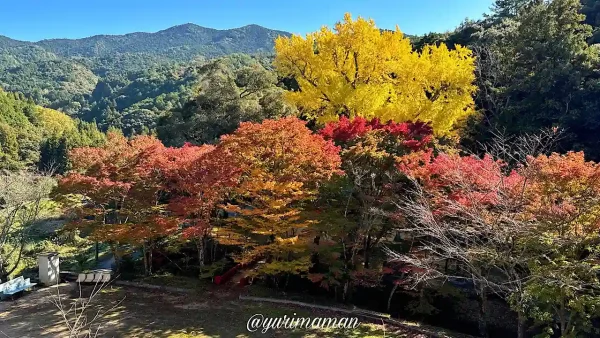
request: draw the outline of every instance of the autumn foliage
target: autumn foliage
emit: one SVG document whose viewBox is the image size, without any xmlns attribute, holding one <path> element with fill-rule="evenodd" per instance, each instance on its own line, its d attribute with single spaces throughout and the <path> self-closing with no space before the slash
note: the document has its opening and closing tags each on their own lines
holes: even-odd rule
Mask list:
<svg viewBox="0 0 600 338">
<path fill-rule="evenodd" d="M 491 291 L 518 299 L 556 301 L 547 295 L 559 293 L 565 302 L 580 298 L 589 300 L 583 307 L 591 306 L 597 297 L 588 291 L 564 292 L 560 283 L 577 283 L 594 279 L 595 256 L 586 251 L 596 247 L 600 222 L 600 165 L 586 161 L 582 153 L 529 156 L 523 163 L 509 164 L 488 154 L 481 157 L 437 150 L 431 124 L 421 122 L 382 122 L 377 118 L 344 118 L 328 123 L 318 132 L 311 131 L 304 121 L 294 118 L 242 123 L 234 133 L 222 136 L 218 144 L 167 148 L 152 136 L 139 136 L 128 139 L 118 133 L 109 133 L 104 146 L 77 148 L 71 152 L 72 171 L 60 178 L 56 193 L 65 200 L 77 197 L 80 201 L 71 208 L 72 227 L 90 233 L 92 239 L 109 243 L 117 260 L 127 248 L 142 251 L 147 274 L 152 272 L 152 251 L 171 240 L 194 244 L 201 272 L 210 243 L 240 248 L 232 256 L 237 262 L 251 264 L 261 262 L 253 273 L 279 280 L 294 275 L 303 276 L 346 299 L 356 287 L 377 287 L 391 281 L 392 289 L 388 301 L 389 305 L 397 288 L 418 285 L 424 280 L 442 278 L 449 268 L 440 262 L 453 261 L 455 274 L 469 274 L 480 296 Z M 413 233 L 411 248 L 398 260 L 389 261 L 381 250 L 398 231 Z M 489 280 L 487 266 L 492 266 L 500 281 Z M 421 203 L 406 209 L 406 200 Z M 542 278 L 553 280 L 551 284 L 541 283 Z"/>
<path fill-rule="evenodd" d="M 87 147 L 73 149 L 71 153 L 72 171 L 60 179 L 56 193 L 63 196 L 74 195 L 83 197 L 82 204 L 77 205 L 72 211 L 74 215 L 74 225 L 91 233 L 92 238 L 111 244 L 114 253 L 118 258 L 121 245 L 127 244 L 146 249 L 152 249 L 155 240 L 172 234 L 178 230 L 178 223 L 166 215 L 165 205 L 161 200 L 172 187 L 172 182 L 177 179 L 177 171 L 180 165 L 189 161 L 205 151 L 204 147 L 187 146 L 179 149 L 166 148 L 156 138 L 148 136 L 139 136 L 129 140 L 119 133 L 109 133 L 106 144 L 101 147 Z"/>
<path fill-rule="evenodd" d="M 528 316 L 547 321 L 559 318 L 564 333 L 568 316 L 581 316 L 575 320 L 590 321 L 588 313 L 600 300 L 600 179 L 600 164 L 586 161 L 583 153 L 548 154 L 542 138 L 526 139 L 515 152 L 507 145 L 473 156 L 444 143 L 473 112 L 474 59 L 469 49 L 456 45 L 451 51 L 443 43 L 416 51 L 400 31 L 380 31 L 371 20 L 347 16 L 331 30 L 326 28 L 308 35 L 277 38 L 275 65 L 281 76 L 294 78 L 300 88 L 285 95 L 312 124 L 295 117 L 241 123 L 233 133 L 222 135 L 216 144 L 168 148 L 151 135 L 126 138 L 121 134 L 109 132 L 104 146 L 76 148 L 70 152 L 71 171 L 60 178 L 56 194 L 70 203 L 71 226 L 109 244 L 118 260 L 124 248 L 142 251 L 147 274 L 152 272 L 152 251 L 170 241 L 195 246 L 199 269 L 204 269 L 208 248 L 227 247 L 220 257 L 230 257 L 246 266 L 257 264 L 254 273 L 276 282 L 293 275 L 305 277 L 347 300 L 357 286 L 389 288 L 388 308 L 398 287 L 424 287 L 459 280 L 471 284 L 484 310 L 489 293 L 504 297 L 518 313 L 520 322 Z"/>
<path fill-rule="evenodd" d="M 337 121 L 327 123 L 324 128 L 320 129 L 320 134 L 326 139 L 330 139 L 342 143 L 346 143 L 364 135 L 371 131 L 380 130 L 392 136 L 401 140 L 403 146 L 412 150 L 420 149 L 432 142 L 433 138 L 433 130 L 429 124 L 421 122 L 411 123 L 413 122 L 406 122 L 398 123 L 391 121 L 383 124 L 377 117 L 370 120 L 361 117 L 357 117 L 351 120 L 344 116 Z"/>
<path fill-rule="evenodd" d="M 542 321 L 550 321 L 551 315 L 559 319 L 562 333 L 573 329 L 569 322 L 583 320 L 582 325 L 586 325 L 586 317 L 600 298 L 599 294 L 586 286 L 599 284 L 597 267 L 600 223 L 599 218 L 600 194 L 599 183 L 600 167 L 597 163 L 586 161 L 583 153 L 573 153 L 530 156 L 513 168 L 488 154 L 482 157 L 445 154 L 434 156 L 432 152 L 418 152 L 399 158 L 398 169 L 414 180 L 413 197 L 403 199 L 397 216 L 404 229 L 421 240 L 408 253 L 401 255 L 400 262 L 405 263 L 415 281 L 445 278 L 456 273 L 472 281 L 481 299 L 485 302 L 486 293 L 504 294 L 521 317 L 531 316 Z M 443 261 L 456 263 L 458 270 L 448 270 L 448 265 L 438 264 Z M 535 311 L 530 311 L 530 306 L 538 306 Z M 487 273 L 491 270 L 495 271 L 493 277 Z"/>
<path fill-rule="evenodd" d="M 554 153 L 548 156 L 543 155 L 535 158 L 529 158 L 527 170 L 524 174 L 533 181 L 527 192 L 527 215 L 539 223 L 541 230 L 547 231 L 561 238 L 597 236 L 600 230 L 600 164 L 585 160 L 583 152 L 570 152 L 564 155 Z"/>
<path fill-rule="evenodd" d="M 110 133 L 104 147 L 73 149 L 71 156 L 73 170 L 60 180 L 58 193 L 63 195 L 74 194 L 83 195 L 87 205 L 75 208 L 75 224 L 80 228 L 90 229 L 94 239 L 110 243 L 115 247 L 126 244 L 151 250 L 156 240 L 177 233 L 196 243 L 201 264 L 207 238 L 213 237 L 227 244 L 239 244 L 247 249 L 245 257 L 275 257 L 277 252 L 289 248 L 296 243 L 308 223 L 301 215 L 305 205 L 316 198 L 319 186 L 336 174 L 341 174 L 339 150 L 333 143 L 310 131 L 303 122 L 295 118 L 284 118 L 277 120 L 267 120 L 262 123 L 243 123 L 233 134 L 224 136 L 216 146 L 193 146 L 188 144 L 180 148 L 167 148 L 151 136 L 139 136 L 127 141 L 121 134 Z M 235 216 L 225 220 L 219 220 L 218 213 L 220 208 Z M 305 270 L 309 263 L 304 261 L 300 264 Z"/>
<path fill-rule="evenodd" d="M 471 207 L 492 208 L 508 201 L 518 207 L 520 219 L 537 222 L 540 230 L 545 229 L 560 236 L 570 233 L 582 235 L 596 233 L 599 229 L 598 206 L 600 195 L 600 167 L 597 163 L 586 161 L 583 153 L 570 152 L 564 155 L 554 153 L 548 156 L 528 157 L 525 163 L 509 170 L 507 164 L 488 155 L 481 157 L 452 154 L 442 154 L 435 156 L 430 152 L 420 152 L 400 158 L 397 164 L 398 169 L 418 182 L 431 198 L 437 213 L 444 213 L 444 203 L 457 203 L 467 208 Z M 445 211 L 451 214 L 458 212 L 454 209 Z"/>
<path fill-rule="evenodd" d="M 319 187 L 334 175 L 341 173 L 339 150 L 331 141 L 324 140 L 322 136 L 312 133 L 303 122 L 295 118 L 283 118 L 278 120 L 267 120 L 260 124 L 244 123 L 232 134 L 222 137 L 219 147 L 231 160 L 240 171 L 238 182 L 230 195 L 231 202 L 224 206 L 226 210 L 236 214 L 229 223 L 233 231 L 246 236 L 251 239 L 243 244 L 252 250 L 246 254 L 250 258 L 269 257 L 275 260 L 285 256 L 282 252 L 291 253 L 294 244 L 302 242 L 303 230 L 310 224 L 302 215 L 303 207 L 316 197 Z M 297 269 L 291 263 L 285 264 L 275 262 L 267 267 L 274 270 L 281 269 Z M 309 262 L 303 262 L 298 269 L 306 270 Z"/>
<path fill-rule="evenodd" d="M 395 192 L 403 177 L 396 167 L 396 163 L 399 157 L 429 149 L 433 142 L 433 132 L 431 126 L 425 123 L 393 122 L 381 123 L 377 117 L 370 120 L 360 117 L 350 119 L 343 117 L 338 121 L 328 123 L 318 133 L 340 145 L 344 176 L 330 183 L 322 189 L 313 227 L 320 240 L 310 247 L 318 256 L 317 266 L 309 276 L 311 280 L 329 289 L 342 288 L 342 299 L 349 294 L 353 286 L 375 286 L 379 284 L 383 273 L 383 262 L 376 254 L 380 243 L 393 232 L 394 224 L 385 214 L 385 210 L 389 209 Z"/>
<path fill-rule="evenodd" d="M 322 122 L 336 121 L 341 114 L 352 118 L 360 116 L 369 119 L 376 117 L 384 121 L 404 122 L 418 120 L 431 122 L 437 135 L 447 134 L 463 119 L 473 113 L 474 71 L 474 59 L 469 49 L 458 45 L 451 50 L 444 44 L 425 46 L 421 52 L 414 51 L 408 38 L 403 35 L 398 28 L 394 31 L 380 31 L 373 21 L 360 18 L 353 20 L 350 14 L 346 14 L 343 21 L 336 24 L 333 31 L 325 27 L 319 31 L 302 36 L 280 37 L 275 41 L 276 56 L 274 64 L 281 76 L 293 76 L 301 90 L 286 93 L 287 99 L 303 110 L 305 114 Z"/>
<path fill-rule="evenodd" d="M 487 207 L 497 205 L 502 198 L 509 198 L 523 182 L 524 177 L 514 170 L 507 172 L 507 165 L 500 160 L 496 160 L 487 154 L 481 158 L 474 156 L 461 156 L 457 154 L 441 154 L 435 158 L 431 152 L 421 152 L 400 159 L 397 163 L 397 168 L 411 178 L 418 180 L 424 190 L 431 195 L 437 212 L 441 213 L 445 212 L 445 202 L 458 203 L 465 207 Z M 457 210 L 446 210 L 451 214 Z"/>
</svg>

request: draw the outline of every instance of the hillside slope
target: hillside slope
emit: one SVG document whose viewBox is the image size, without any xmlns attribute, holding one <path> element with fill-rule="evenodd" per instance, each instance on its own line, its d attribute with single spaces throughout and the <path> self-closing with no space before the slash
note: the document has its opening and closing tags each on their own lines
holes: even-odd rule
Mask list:
<svg viewBox="0 0 600 338">
<path fill-rule="evenodd" d="M 193 24 L 184 24 L 153 33 L 145 33 L 139 32 L 122 35 L 100 35 L 79 39 L 58 39 L 44 40 L 37 42 L 29 42 L 14 40 L 0 35 L 0 49 L 30 46 L 37 46 L 56 55 L 64 57 L 95 57 L 110 56 L 121 53 L 145 53 L 153 55 L 167 56 L 171 59 L 181 61 L 189 60 L 198 55 L 209 57 L 215 57 L 233 53 L 272 53 L 273 41 L 278 35 L 289 36 L 290 33 L 270 29 L 256 25 L 249 25 L 233 29 L 219 30 L 200 26 Z"/>
<path fill-rule="evenodd" d="M 149 115 L 148 110 L 157 111 L 169 108 L 171 104 L 163 104 L 164 99 L 173 102 L 185 101 L 189 97 L 196 67 L 205 63 L 210 59 L 228 56 L 246 65 L 248 56 L 234 56 L 243 54 L 256 55 L 259 60 L 273 54 L 274 40 L 279 35 L 290 36 L 287 32 L 273 30 L 256 25 L 249 25 L 239 28 L 220 30 L 203 27 L 193 24 L 184 24 L 153 33 L 134 33 L 122 35 L 101 35 L 80 39 L 54 39 L 35 42 L 19 41 L 0 35 L 0 87 L 7 91 L 23 93 L 37 104 L 62 111 L 70 115 L 100 122 L 108 115 L 123 115 L 126 108 L 133 106 L 144 110 L 144 116 Z M 165 98 L 168 93 L 171 97 Z"/>
</svg>

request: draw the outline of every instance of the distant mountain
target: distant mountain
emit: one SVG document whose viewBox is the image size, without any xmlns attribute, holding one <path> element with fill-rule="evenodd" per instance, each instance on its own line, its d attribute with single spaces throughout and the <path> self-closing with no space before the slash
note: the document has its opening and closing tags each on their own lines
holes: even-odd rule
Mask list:
<svg viewBox="0 0 600 338">
<path fill-rule="evenodd" d="M 256 25 L 249 25 L 239 28 L 220 30 L 203 27 L 193 24 L 184 24 L 153 33 L 140 32 L 121 35 L 100 35 L 79 39 L 51 39 L 34 42 L 21 41 L 0 35 L 0 87 L 7 91 L 21 92 L 40 105 L 60 110 L 68 114 L 96 118 L 100 111 L 109 106 L 122 110 L 139 103 L 140 107 L 153 109 L 169 105 L 163 103 L 166 94 L 170 94 L 166 101 L 177 102 L 190 95 L 195 78 L 186 74 L 195 72 L 194 67 L 206 63 L 208 59 L 227 57 L 234 63 L 248 64 L 252 54 L 257 58 L 253 62 L 265 62 L 274 51 L 274 39 L 278 36 L 290 36 L 287 32 L 273 30 Z M 148 101 L 159 100 L 156 106 Z"/>
<path fill-rule="evenodd" d="M 14 40 L 10 38 L 0 35 L 0 48 L 5 47 L 13 47 L 29 45 L 32 43 L 15 40 Z"/>
<path fill-rule="evenodd" d="M 165 56 L 173 60 L 182 61 L 188 60 L 200 55 L 207 57 L 215 57 L 233 53 L 247 53 L 252 54 L 261 52 L 272 53 L 274 40 L 278 35 L 289 36 L 288 32 L 273 30 L 256 25 L 249 25 L 239 28 L 220 30 L 203 27 L 193 24 L 184 24 L 153 33 L 143 33 L 139 32 L 122 35 L 100 35 L 79 39 L 53 39 L 36 42 L 29 42 L 14 40 L 0 35 L 0 49 L 30 46 L 37 46 L 58 56 L 65 57 L 103 57 L 126 53 L 141 53 L 160 56 Z"/>
</svg>

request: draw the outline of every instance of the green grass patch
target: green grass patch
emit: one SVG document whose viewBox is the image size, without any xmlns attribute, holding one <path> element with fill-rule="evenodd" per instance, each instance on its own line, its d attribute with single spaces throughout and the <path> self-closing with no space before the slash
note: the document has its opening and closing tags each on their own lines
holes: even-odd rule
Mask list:
<svg viewBox="0 0 600 338">
<path fill-rule="evenodd" d="M 62 216 L 63 212 L 58 203 L 51 200 L 46 200 L 41 203 L 40 220 L 34 223 L 28 230 L 28 235 L 23 250 L 23 255 L 16 269 L 12 275 L 15 276 L 25 275 L 30 276 L 37 276 L 37 257 L 40 253 L 49 252 L 57 252 L 59 255 L 61 271 L 69 271 L 80 272 L 94 268 L 96 264 L 96 243 L 88 239 L 80 237 L 77 231 L 62 231 L 66 221 Z M 98 244 L 98 254 L 100 258 L 109 253 L 109 247 L 104 244 Z"/>
</svg>

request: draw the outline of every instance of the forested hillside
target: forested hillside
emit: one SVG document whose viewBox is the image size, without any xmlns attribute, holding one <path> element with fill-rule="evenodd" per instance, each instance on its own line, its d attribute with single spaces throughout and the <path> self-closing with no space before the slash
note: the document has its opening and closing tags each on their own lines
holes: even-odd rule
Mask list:
<svg viewBox="0 0 600 338">
<path fill-rule="evenodd" d="M 119 36 L 98 36 L 74 40 L 63 39 L 45 40 L 33 43 L 13 40 L 6 37 L 0 37 L 0 87 L 8 91 L 22 92 L 38 104 L 65 112 L 69 115 L 89 121 L 96 120 L 104 130 L 110 125 L 121 127 L 128 133 L 134 129 L 153 128 L 158 114 L 174 108 L 181 108 L 196 89 L 194 85 L 199 81 L 197 68 L 206 64 L 209 59 L 237 53 L 252 54 L 259 60 L 273 53 L 273 41 L 278 35 L 289 36 L 286 32 L 276 31 L 253 25 L 227 30 L 217 30 L 190 24 L 185 24 L 154 33 L 135 33 Z M 247 66 L 252 63 L 247 55 L 240 55 L 227 62 L 233 68 Z M 119 120 L 121 116 L 124 121 L 122 125 Z M 260 61 L 266 65 L 271 63 Z"/>
<path fill-rule="evenodd" d="M 42 171 L 63 172 L 67 167 L 67 153 L 71 148 L 84 146 L 99 145 L 103 143 L 105 136 L 97 128 L 95 124 L 72 119 L 63 113 L 35 105 L 32 100 L 25 98 L 21 93 L 10 93 L 0 90 L 0 169 L 20 169 L 29 166 L 38 166 Z"/>
<path fill-rule="evenodd" d="M 117 36 L 100 35 L 76 40 L 60 39 L 26 42 L 0 37 L 0 87 L 7 91 L 20 92 L 39 105 L 61 111 L 72 117 L 97 124 L 104 131 L 111 127 L 119 128 L 127 135 L 156 131 L 167 144 L 179 145 L 186 141 L 197 143 L 210 142 L 233 128 L 239 121 L 257 121 L 265 117 L 288 115 L 287 108 L 274 114 L 274 108 L 287 106 L 281 95 L 285 89 L 297 89 L 298 74 L 287 76 L 275 75 L 272 69 L 274 38 L 291 34 L 252 25 L 226 30 L 217 30 L 186 23 L 154 33 L 134 33 Z M 600 1 L 582 0 L 577 9 L 557 5 L 519 15 L 520 10 L 536 2 L 528 0 L 502 0 L 495 3 L 492 13 L 477 21 L 466 21 L 453 31 L 415 36 L 406 35 L 411 40 L 415 51 L 420 51 L 428 44 L 445 43 L 451 50 L 456 45 L 467 46 L 476 56 L 477 75 L 475 96 L 477 113 L 465 121 L 471 126 L 462 132 L 462 144 L 478 152 L 477 145 L 500 131 L 515 134 L 536 130 L 540 127 L 561 125 L 567 132 L 560 145 L 565 149 L 580 149 L 597 159 L 598 142 L 589 138 L 600 123 L 600 118 L 596 116 L 596 99 L 600 86 L 595 42 L 600 20 Z"/>
</svg>

